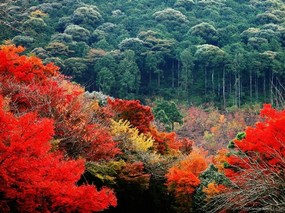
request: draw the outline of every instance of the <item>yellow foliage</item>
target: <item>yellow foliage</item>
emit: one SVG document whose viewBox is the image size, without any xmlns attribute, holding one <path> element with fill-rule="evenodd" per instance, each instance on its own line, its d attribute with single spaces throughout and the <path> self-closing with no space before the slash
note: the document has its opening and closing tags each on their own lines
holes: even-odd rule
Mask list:
<svg viewBox="0 0 285 213">
<path fill-rule="evenodd" d="M 219 150 L 218 150 L 217 154 L 214 156 L 213 160 L 213 164 L 217 167 L 219 172 L 223 173 L 224 171 L 224 164 L 228 162 L 228 157 L 227 155 L 229 152 L 230 151 L 224 148 Z"/>
<path fill-rule="evenodd" d="M 113 120 L 112 119 L 111 126 L 111 133 L 113 136 L 115 140 L 121 141 L 126 148 L 139 152 L 145 152 L 149 150 L 153 145 L 154 141 L 152 137 L 148 137 L 145 135 L 141 133 L 140 134 L 137 128 L 135 128 L 131 127 L 130 122 L 128 121 L 119 120 L 118 122 Z"/>
<path fill-rule="evenodd" d="M 125 161 L 121 160 L 119 161 L 112 161 L 100 163 L 91 162 L 87 162 L 86 165 L 86 170 L 99 179 L 104 183 L 115 184 L 116 184 L 116 177 L 123 167 L 127 166 L 126 165 Z"/>
<path fill-rule="evenodd" d="M 225 190 L 225 187 L 224 186 L 220 184 L 221 185 L 216 184 L 216 182 L 214 181 L 212 182 L 210 182 L 207 187 L 203 187 L 202 191 L 206 194 L 207 199 L 209 199 L 216 195 L 220 193 L 224 190 Z"/>
<path fill-rule="evenodd" d="M 219 123 L 224 124 L 226 121 L 225 115 L 220 115 L 219 122 Z"/>
<path fill-rule="evenodd" d="M 96 111 L 100 109 L 100 108 L 99 104 L 97 100 L 92 100 L 92 102 L 90 104 L 90 108 L 94 111 Z"/>
<path fill-rule="evenodd" d="M 52 147 L 51 150 L 51 151 L 55 151 L 59 149 L 60 140 L 58 139 L 53 139 L 51 142 Z"/>
<path fill-rule="evenodd" d="M 48 16 L 48 15 L 40 10 L 36 10 L 30 13 L 30 17 L 38 18 L 42 18 Z"/>
</svg>

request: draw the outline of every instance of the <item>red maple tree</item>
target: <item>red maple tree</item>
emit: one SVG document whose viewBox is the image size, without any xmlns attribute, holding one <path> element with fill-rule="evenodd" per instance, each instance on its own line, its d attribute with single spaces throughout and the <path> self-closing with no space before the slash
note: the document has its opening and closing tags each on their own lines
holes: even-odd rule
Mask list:
<svg viewBox="0 0 285 213">
<path fill-rule="evenodd" d="M 64 160 L 62 155 L 57 152 L 50 152 L 51 148 L 51 142 L 54 131 L 53 120 L 44 118 L 38 118 L 37 113 L 28 113 L 20 117 L 16 117 L 11 113 L 3 110 L 8 107 L 3 105 L 3 97 L 0 95 L 0 195 L 0 212 L 7 212 L 17 211 L 24 212 L 87 212 L 100 211 L 110 206 L 116 206 L 116 199 L 112 191 L 108 189 L 103 189 L 99 191 L 93 186 L 89 185 L 75 186 L 84 170 L 84 160 Z"/>
<path fill-rule="evenodd" d="M 227 189 L 222 193 L 215 196 L 211 203 L 214 212 L 219 210 L 252 211 L 258 212 L 262 211 L 271 212 L 284 212 L 285 194 L 285 177 L 284 173 L 285 165 L 285 110 L 279 111 L 275 110 L 271 106 L 266 104 L 261 111 L 261 115 L 264 119 L 262 122 L 256 123 L 255 127 L 248 127 L 245 132 L 238 134 L 236 139 L 230 144 L 231 152 L 221 160 L 226 161 L 224 170 L 225 174 L 231 181 Z"/>
<path fill-rule="evenodd" d="M 24 55 L 20 55 L 24 49 L 20 47 L 16 47 L 12 45 L 5 45 L 0 47 L 0 84 L 2 85 L 0 92 L 4 97 L 10 100 L 9 105 L 10 111 L 17 115 L 21 115 L 31 112 L 37 112 L 40 117 L 53 119 L 55 127 L 55 138 L 59 142 L 58 146 L 62 151 L 66 152 L 69 156 L 74 158 L 81 157 L 94 161 L 111 159 L 120 152 L 111 136 L 104 126 L 93 121 L 93 115 L 94 111 L 91 106 L 92 102 L 84 97 L 84 88 L 78 85 L 72 83 L 64 76 L 58 72 L 58 68 L 51 64 L 44 65 L 40 59 L 36 57 L 29 57 Z"/>
</svg>

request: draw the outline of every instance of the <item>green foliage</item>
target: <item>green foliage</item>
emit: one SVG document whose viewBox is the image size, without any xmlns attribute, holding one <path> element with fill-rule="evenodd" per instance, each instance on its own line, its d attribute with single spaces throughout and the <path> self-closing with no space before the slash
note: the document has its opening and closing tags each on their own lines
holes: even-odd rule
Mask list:
<svg viewBox="0 0 285 213">
<path fill-rule="evenodd" d="M 159 100 L 154 104 L 156 104 L 154 108 L 153 107 L 153 112 L 155 116 L 156 119 L 166 125 L 167 129 L 171 131 L 175 130 L 174 129 L 174 123 L 179 123 L 180 125 L 183 123 L 182 119 L 183 117 L 179 111 L 176 104 L 172 101 L 169 102 L 164 100 Z"/>
<path fill-rule="evenodd" d="M 25 46 L 29 52 L 37 48 L 42 48 L 47 52 L 39 51 L 39 56 L 44 58 L 55 57 L 65 60 L 69 57 L 76 57 L 84 59 L 90 59 L 90 63 L 84 71 L 83 78 L 74 77 L 81 83 L 89 86 L 90 90 L 100 90 L 102 82 L 97 77 L 103 67 L 109 68 L 117 84 L 104 90 L 112 96 L 130 98 L 136 96 L 140 98 L 148 98 L 152 96 L 164 96 L 164 98 L 177 98 L 180 102 L 185 100 L 190 104 L 200 104 L 210 101 L 223 108 L 257 102 L 268 102 L 281 107 L 284 94 L 284 59 L 282 55 L 285 50 L 284 2 L 275 0 L 258 1 L 232 0 L 168 0 L 160 1 L 146 0 L 142 1 L 136 0 L 126 1 L 120 0 L 109 2 L 101 0 L 72 1 L 68 0 L 57 2 L 53 0 L 47 1 L 5 1 L 0 6 L 0 38 L 2 42 L 6 39 L 12 39 L 15 44 Z M 131 49 L 135 54 L 135 60 L 134 71 L 118 70 L 105 66 L 96 67 L 99 57 L 88 58 L 89 48 L 103 49 L 106 55 L 113 55 L 116 65 L 123 69 L 127 67 L 123 53 Z M 274 52 L 275 56 L 269 60 L 264 54 Z M 140 76 L 134 80 L 133 74 Z M 129 77 L 131 83 L 126 82 Z"/>
<path fill-rule="evenodd" d="M 236 137 L 237 140 L 241 140 L 245 138 L 246 137 L 246 133 L 245 132 L 241 132 L 237 134 Z"/>
<path fill-rule="evenodd" d="M 24 36 L 18 35 L 19 36 L 15 36 L 12 40 L 12 41 L 15 45 L 19 45 L 28 47 L 32 45 L 31 44 L 35 41 L 34 40 L 32 37 L 28 36 Z"/>
<path fill-rule="evenodd" d="M 94 25 L 98 24 L 102 19 L 102 17 L 100 13 L 98 12 L 98 8 L 90 5 L 87 6 L 81 7 L 80 7 L 76 9 L 73 13 L 72 19 L 74 23 L 78 25 L 83 24 L 84 24 L 88 26 L 94 27 Z"/>
<path fill-rule="evenodd" d="M 212 164 L 211 164 L 208 169 L 201 174 L 200 173 L 199 179 L 200 177 L 201 182 L 199 186 L 196 190 L 194 197 L 194 206 L 193 208 L 195 211 L 204 212 L 206 211 L 200 207 L 202 207 L 206 204 L 207 200 L 207 196 L 204 191 L 205 188 L 208 187 L 209 184 L 214 182 L 215 184 L 220 185 L 228 186 L 232 183 L 230 181 L 223 173 L 219 172 L 217 168 Z"/>
<path fill-rule="evenodd" d="M 165 9 L 157 12 L 153 14 L 154 18 L 158 21 L 173 21 L 179 23 L 183 23 L 188 22 L 187 17 L 180 12 L 180 11 L 170 8 L 167 8 Z"/>
<path fill-rule="evenodd" d="M 84 28 L 79 26 L 80 25 L 68 25 L 64 31 L 64 33 L 65 33 L 72 36 L 73 40 L 76 41 L 88 41 L 91 35 L 89 30 L 88 32 L 88 30 Z"/>
<path fill-rule="evenodd" d="M 215 44 L 217 42 L 218 38 L 218 32 L 214 26 L 208 23 L 206 23 L 204 22 L 194 26 L 190 29 L 190 33 L 195 36 L 199 36 L 205 40 L 207 44 Z"/>
</svg>

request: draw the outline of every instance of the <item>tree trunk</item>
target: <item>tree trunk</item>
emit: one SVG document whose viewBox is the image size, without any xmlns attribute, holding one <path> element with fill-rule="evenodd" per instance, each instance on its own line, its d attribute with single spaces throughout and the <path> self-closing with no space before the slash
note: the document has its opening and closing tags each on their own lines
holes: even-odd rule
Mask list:
<svg viewBox="0 0 285 213">
<path fill-rule="evenodd" d="M 235 89 L 234 104 L 236 106 L 238 106 L 238 82 L 237 73 L 235 73 L 235 83 L 234 87 L 235 85 Z"/>
<path fill-rule="evenodd" d="M 225 67 L 223 67 L 223 75 L 222 84 L 223 84 L 222 88 L 223 102 L 223 106 L 225 110 L 226 108 L 226 103 L 225 88 Z"/>
<path fill-rule="evenodd" d="M 241 94 L 242 90 L 241 79 L 240 73 L 238 73 L 238 106 L 240 109 L 241 103 Z"/>
<path fill-rule="evenodd" d="M 176 87 L 175 86 L 175 81 L 174 76 L 175 78 L 174 67 L 174 60 L 172 63 L 172 88 Z"/>
<path fill-rule="evenodd" d="M 215 89 L 214 85 L 215 87 L 214 82 L 214 70 L 213 68 L 211 75 L 212 89 L 212 93 L 213 97 L 215 93 Z"/>
<path fill-rule="evenodd" d="M 264 98 L 263 101 L 264 103 L 267 102 L 266 91 L 266 79 L 265 74 L 264 72 L 263 81 L 263 94 Z"/>
<path fill-rule="evenodd" d="M 205 64 L 204 68 L 205 78 L 204 77 L 205 84 L 204 91 L 205 95 L 205 99 L 206 99 L 207 91 L 207 67 Z"/>
<path fill-rule="evenodd" d="M 151 86 L 152 80 L 152 72 L 153 71 L 149 70 L 149 84 L 148 88 L 150 96 L 152 94 L 152 90 Z"/>
<path fill-rule="evenodd" d="M 178 59 L 177 66 L 177 85 L 179 89 L 181 86 L 181 73 L 180 66 L 180 62 Z"/>
<path fill-rule="evenodd" d="M 259 76 L 255 75 L 255 98 L 258 103 L 259 96 L 258 85 L 258 77 Z"/>
<path fill-rule="evenodd" d="M 250 103 L 252 103 L 253 87 L 252 89 L 252 70 L 250 70 Z"/>
<path fill-rule="evenodd" d="M 159 89 L 160 88 L 161 80 L 161 71 L 159 69 L 157 82 L 158 88 Z"/>
</svg>

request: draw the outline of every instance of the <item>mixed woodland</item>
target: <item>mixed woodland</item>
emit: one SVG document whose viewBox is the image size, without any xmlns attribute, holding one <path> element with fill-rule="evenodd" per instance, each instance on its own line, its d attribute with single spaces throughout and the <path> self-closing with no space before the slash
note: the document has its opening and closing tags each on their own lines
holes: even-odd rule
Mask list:
<svg viewBox="0 0 285 213">
<path fill-rule="evenodd" d="M 71 212 L 101 212 L 110 213 L 123 212 L 180 213 L 203 212 L 285 212 L 285 112 L 284 108 L 285 80 L 285 3 L 280 0 L 118 0 L 111 1 L 93 0 L 2 0 L 0 6 L 0 212 Z"/>
<path fill-rule="evenodd" d="M 45 63 L 53 62 L 60 67 L 63 73 L 73 77 L 75 81 L 85 86 L 87 90 L 92 91 L 96 90 L 115 97 L 126 99 L 141 99 L 159 96 L 169 99 L 178 99 L 189 104 L 201 104 L 207 102 L 215 102 L 219 107 L 240 106 L 247 103 L 264 102 L 278 105 L 282 105 L 284 89 L 284 71 L 285 57 L 284 53 L 285 29 L 284 23 L 285 9 L 283 1 L 279 0 L 185 0 L 116 0 L 112 1 L 90 0 L 63 0 L 59 1 L 49 0 L 25 0 L 21 1 L 5 0 L 0 6 L 1 30 L 0 40 L 10 39 L 17 45 L 22 45 L 27 48 L 26 52 L 39 56 Z"/>
</svg>

